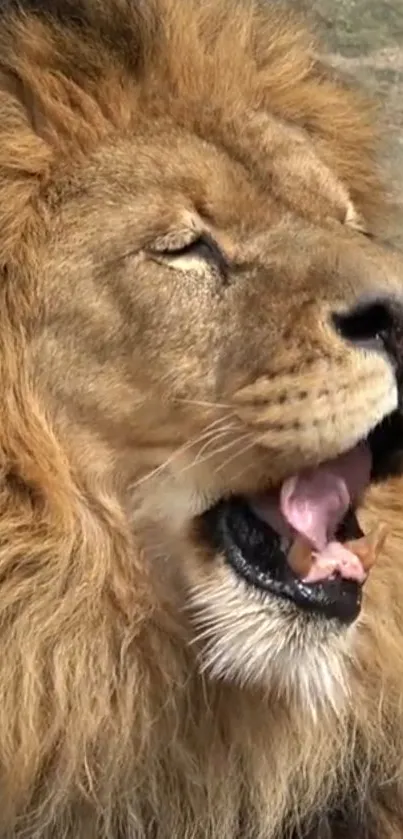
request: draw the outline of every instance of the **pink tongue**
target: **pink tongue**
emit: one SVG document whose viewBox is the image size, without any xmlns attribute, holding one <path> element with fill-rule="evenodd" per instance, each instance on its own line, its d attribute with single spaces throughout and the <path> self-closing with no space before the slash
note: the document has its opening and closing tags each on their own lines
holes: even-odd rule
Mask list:
<svg viewBox="0 0 403 839">
<path fill-rule="evenodd" d="M 312 568 L 305 580 L 311 582 L 330 577 L 336 572 L 346 579 L 354 579 L 362 583 L 366 575 L 358 558 L 340 543 L 334 540 L 334 536 L 350 505 L 357 500 L 369 484 L 371 468 L 371 454 L 367 445 L 362 443 L 340 457 L 322 464 L 317 468 L 293 476 L 284 482 L 281 488 L 279 499 L 272 496 L 261 496 L 255 503 L 256 512 L 278 532 L 289 536 L 297 533 L 304 537 L 313 547 Z"/>
<path fill-rule="evenodd" d="M 369 484 L 371 467 L 371 456 L 367 444 L 359 444 L 353 449 L 336 459 L 323 464 L 316 469 L 293 476 L 283 483 L 280 495 L 280 510 L 284 518 L 295 531 L 306 537 L 315 549 L 319 551 L 323 550 L 332 538 L 351 504 L 356 501 Z"/>
</svg>

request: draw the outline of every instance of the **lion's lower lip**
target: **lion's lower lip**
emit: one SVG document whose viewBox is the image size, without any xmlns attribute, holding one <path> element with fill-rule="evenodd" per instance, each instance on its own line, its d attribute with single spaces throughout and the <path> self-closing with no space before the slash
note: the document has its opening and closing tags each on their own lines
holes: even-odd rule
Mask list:
<svg viewBox="0 0 403 839">
<path fill-rule="evenodd" d="M 216 550 L 224 555 L 226 561 L 236 573 L 248 583 L 262 592 L 266 592 L 292 602 L 304 611 L 324 617 L 337 619 L 343 623 L 351 623 L 358 615 L 361 603 L 361 588 L 355 581 L 342 579 L 337 576 L 319 583 L 307 584 L 295 576 L 286 560 L 281 537 L 254 514 L 246 500 L 241 497 L 234 497 L 218 503 L 202 517 L 206 537 Z M 344 525 L 355 538 L 359 533 L 358 523 L 350 510 L 349 516 Z"/>
</svg>

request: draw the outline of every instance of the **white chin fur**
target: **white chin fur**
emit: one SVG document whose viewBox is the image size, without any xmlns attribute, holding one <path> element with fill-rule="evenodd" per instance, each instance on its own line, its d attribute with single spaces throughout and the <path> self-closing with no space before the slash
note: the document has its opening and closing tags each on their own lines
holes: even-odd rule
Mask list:
<svg viewBox="0 0 403 839">
<path fill-rule="evenodd" d="M 342 710 L 348 695 L 347 664 L 351 638 L 354 628 L 342 629 L 329 621 L 308 619 L 292 605 L 273 596 L 266 596 L 244 583 L 229 569 L 223 566 L 219 570 L 219 577 L 190 589 L 190 609 L 196 632 L 195 643 L 200 651 L 200 667 L 214 679 L 234 681 L 244 686 L 258 686 L 286 701 L 297 703 L 300 710 L 314 716 L 326 707 L 337 713 Z"/>
</svg>

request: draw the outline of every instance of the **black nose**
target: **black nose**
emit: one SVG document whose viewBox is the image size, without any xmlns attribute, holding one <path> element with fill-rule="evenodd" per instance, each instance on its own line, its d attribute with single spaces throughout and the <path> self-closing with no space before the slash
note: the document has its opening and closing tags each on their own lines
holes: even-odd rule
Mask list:
<svg viewBox="0 0 403 839">
<path fill-rule="evenodd" d="M 403 365 L 403 308 L 393 300 L 378 299 L 370 302 L 366 301 L 359 302 L 354 308 L 343 314 L 333 314 L 333 323 L 338 333 L 346 340 L 358 348 L 375 351 L 387 355 L 394 366 L 401 369 Z"/>
</svg>

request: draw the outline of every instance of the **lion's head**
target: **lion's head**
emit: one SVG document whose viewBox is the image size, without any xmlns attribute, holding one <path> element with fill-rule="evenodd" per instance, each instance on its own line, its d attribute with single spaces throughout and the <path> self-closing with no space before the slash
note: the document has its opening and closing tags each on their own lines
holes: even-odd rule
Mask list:
<svg viewBox="0 0 403 839">
<path fill-rule="evenodd" d="M 377 238 L 385 208 L 375 160 L 376 145 L 366 104 L 322 66 L 308 37 L 288 16 L 257 0 L 185 0 L 48 2 L 4 3 L 0 25 L 0 254 L 1 258 L 0 363 L 2 385 L 0 533 L 0 760 L 5 781 L 5 825 L 29 813 L 31 835 L 44 837 L 54 824 L 76 824 L 77 835 L 91 838 L 94 822 L 78 818 L 96 800 L 105 835 L 129 799 L 134 835 L 156 822 L 158 789 L 151 786 L 166 758 L 175 795 L 194 764 L 183 760 L 192 713 L 204 721 L 216 690 L 236 696 L 255 704 L 292 702 L 316 711 L 342 705 L 348 682 L 346 672 L 367 575 L 361 561 L 342 544 L 361 535 L 355 511 L 371 479 L 393 471 L 399 434 L 399 385 L 402 371 L 403 259 Z M 297 536 L 314 550 L 312 562 L 300 571 L 289 557 Z M 181 732 L 160 756 L 167 724 L 152 726 L 167 713 Z M 198 766 L 206 729 L 199 721 L 191 758 Z M 235 828 L 217 818 L 221 837 L 235 836 Z M 151 741 L 159 756 L 150 769 Z"/>
</svg>

